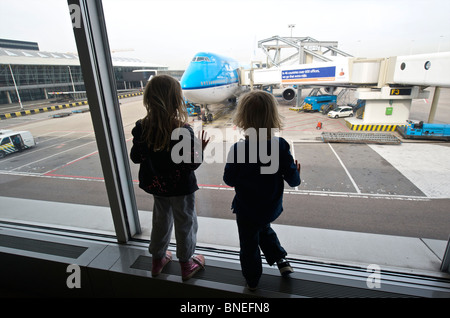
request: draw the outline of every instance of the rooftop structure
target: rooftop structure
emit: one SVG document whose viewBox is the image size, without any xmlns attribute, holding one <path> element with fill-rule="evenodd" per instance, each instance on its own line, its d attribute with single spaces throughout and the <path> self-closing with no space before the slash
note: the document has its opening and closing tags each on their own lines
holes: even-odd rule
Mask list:
<svg viewBox="0 0 450 318">
<path fill-rule="evenodd" d="M 353 56 L 337 48 L 339 43 L 336 41 L 319 41 L 311 37 L 286 37 L 274 36 L 269 38 L 258 41 L 258 47 L 261 48 L 267 57 L 267 63 L 268 67 L 285 65 L 292 63 L 302 64 L 311 63 L 314 61 L 318 61 L 325 62 L 332 61 L 334 57 L 339 56 L 350 57 Z M 286 51 L 287 56 L 282 54 L 282 48 L 284 53 Z"/>
<path fill-rule="evenodd" d="M 37 42 L 22 41 L 5 39 L 0 39 L 0 47 L 5 48 L 17 49 L 34 50 L 39 51 L 39 47 Z"/>
</svg>

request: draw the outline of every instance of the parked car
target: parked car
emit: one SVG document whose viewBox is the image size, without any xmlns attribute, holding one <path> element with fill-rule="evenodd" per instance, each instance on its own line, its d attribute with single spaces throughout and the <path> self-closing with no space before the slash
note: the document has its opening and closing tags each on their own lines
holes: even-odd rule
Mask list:
<svg viewBox="0 0 450 318">
<path fill-rule="evenodd" d="M 336 118 L 345 117 L 352 117 L 353 115 L 353 111 L 352 107 L 346 106 L 339 106 L 328 113 L 328 117 Z"/>
</svg>

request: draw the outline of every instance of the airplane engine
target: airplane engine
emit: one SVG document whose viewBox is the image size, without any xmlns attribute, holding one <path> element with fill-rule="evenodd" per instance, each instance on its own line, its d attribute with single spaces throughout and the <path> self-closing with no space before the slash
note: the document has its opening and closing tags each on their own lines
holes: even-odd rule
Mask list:
<svg viewBox="0 0 450 318">
<path fill-rule="evenodd" d="M 296 94 L 295 88 L 289 87 L 285 89 L 284 89 L 281 95 L 282 95 L 283 100 L 287 101 L 291 101 L 295 98 Z"/>
<path fill-rule="evenodd" d="M 326 93 L 331 95 L 332 94 L 334 93 L 337 88 L 337 87 L 332 86 L 328 86 L 324 88 L 324 89 Z"/>
</svg>

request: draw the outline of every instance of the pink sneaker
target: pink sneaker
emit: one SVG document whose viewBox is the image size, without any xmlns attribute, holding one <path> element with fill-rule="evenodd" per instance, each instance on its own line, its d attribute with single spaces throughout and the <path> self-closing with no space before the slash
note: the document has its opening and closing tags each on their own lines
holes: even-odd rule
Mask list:
<svg viewBox="0 0 450 318">
<path fill-rule="evenodd" d="M 172 259 L 172 254 L 170 251 L 166 251 L 166 256 L 161 259 L 154 259 L 153 257 L 152 264 L 152 276 L 155 277 L 159 275 L 166 264 L 167 265 Z"/>
<path fill-rule="evenodd" d="M 200 270 L 204 268 L 205 264 L 205 259 L 203 255 L 196 255 L 191 258 L 188 262 L 180 262 L 182 274 L 182 280 L 185 281 L 189 279 L 196 273 Z"/>
</svg>

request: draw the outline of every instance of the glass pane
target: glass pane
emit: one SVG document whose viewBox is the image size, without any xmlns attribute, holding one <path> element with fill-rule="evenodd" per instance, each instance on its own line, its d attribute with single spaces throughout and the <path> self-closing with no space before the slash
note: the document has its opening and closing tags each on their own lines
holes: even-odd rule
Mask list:
<svg viewBox="0 0 450 318">
<path fill-rule="evenodd" d="M 0 127 L 2 135 L 9 136 L 13 139 L 7 148 L 2 149 L 4 157 L 0 159 L 0 199 L 1 205 L 0 220 L 48 225 L 61 228 L 74 228 L 111 234 L 115 235 L 88 104 L 86 100 L 85 88 L 73 33 L 68 4 L 64 1 L 49 1 L 42 4 L 27 0 L 26 5 L 17 3 L 2 4 L 2 12 L 9 12 L 0 23 L 6 39 L 1 41 L 0 54 Z M 19 20 L 21 28 L 10 28 Z"/>
<path fill-rule="evenodd" d="M 354 111 L 337 118 L 327 116 L 319 111 L 297 112 L 297 89 L 290 90 L 274 85 L 272 92 L 279 102 L 278 111 L 283 121 L 283 129 L 279 134 L 290 146 L 291 153 L 301 164 L 301 184 L 293 188 L 285 184 L 283 199 L 284 211 L 273 225 L 291 258 L 385 265 L 428 270 L 439 263 L 439 258 L 423 259 L 420 253 L 430 251 L 425 241 L 445 247 L 450 221 L 447 209 L 450 195 L 448 155 L 449 147 L 442 143 L 413 143 L 406 141 L 399 145 L 388 145 L 348 143 L 325 143 L 321 137 L 322 132 L 352 132 L 348 118 L 362 116 L 364 108 L 356 96 L 356 88 L 331 90 L 320 87 L 302 87 L 299 105 L 310 95 L 335 95 L 339 106 L 351 106 Z M 299 58 L 292 49 L 279 57 L 266 56 L 256 42 L 283 33 L 285 40 L 311 42 L 304 63 L 318 62 L 318 55 L 335 57 L 333 46 L 354 56 L 370 56 L 376 57 L 408 55 L 410 40 L 394 38 L 390 29 L 383 33 L 377 28 L 387 22 L 383 5 L 352 4 L 360 15 L 371 9 L 381 12 L 376 23 L 358 35 L 365 40 L 368 33 L 380 35 L 363 41 L 342 32 L 333 39 L 337 42 L 317 43 L 330 38 L 316 29 L 303 29 L 306 24 L 317 25 L 317 15 L 297 15 L 305 10 L 302 4 L 289 1 L 266 2 L 198 1 L 197 5 L 183 1 L 105 1 L 104 7 L 110 43 L 114 58 L 139 58 L 143 64 L 134 66 L 126 72 L 148 69 L 171 75 L 183 82 L 182 75 L 186 77 L 191 61 L 198 67 L 211 67 L 223 60 L 220 72 L 205 72 L 193 82 L 198 86 L 184 87 L 185 98 L 191 102 L 189 122 L 196 132 L 204 128 L 212 139 L 205 152 L 205 162 L 195 171 L 200 189 L 195 193 L 197 213 L 199 217 L 198 245 L 238 250 L 239 243 L 235 219 L 231 206 L 235 191 L 223 182 L 225 159 L 229 149 L 243 134 L 233 122 L 235 96 L 213 98 L 228 88 L 237 82 L 236 64 L 247 69 L 253 60 L 267 67 L 279 60 L 298 64 Z M 129 152 L 132 144 L 131 132 L 137 120 L 146 115 L 141 95 L 121 100 L 125 132 Z M 152 196 L 139 189 L 138 165 L 131 163 L 137 201 L 143 229 L 142 237 L 148 239 L 151 231 Z M 410 108 L 409 119 L 427 121 L 434 89 L 428 87 L 430 98 L 413 100 Z M 447 42 L 437 37 L 431 41 L 425 34 L 419 42 L 418 34 L 414 44 L 414 53 L 434 53 L 438 46 L 441 51 L 450 49 Z M 118 69 L 119 74 L 118 89 L 131 89 L 130 93 L 139 94 L 149 78 L 125 78 L 125 70 Z M 446 123 L 450 121 L 447 89 L 443 89 L 436 117 L 437 122 Z M 401 22 L 396 20 L 397 30 L 407 31 L 421 16 L 417 6 Z M 336 12 L 341 12 L 341 5 L 328 3 L 319 10 L 329 17 L 326 21 L 334 21 Z M 237 17 L 241 11 L 243 23 L 223 23 L 222 17 Z M 354 29 L 354 15 L 350 15 L 339 30 Z M 290 9 L 278 18 L 269 8 L 284 8 Z M 197 95 L 193 88 L 204 88 L 205 95 Z M 437 34 L 443 30 L 442 25 L 432 25 Z M 390 4 L 396 13 L 405 9 Z M 196 63 L 208 55 L 209 63 Z M 384 131 L 388 128 L 378 124 L 376 131 Z M 297 23 L 288 27 L 287 21 Z M 397 47 L 393 46 L 394 41 L 401 44 Z M 208 120 L 208 114 L 212 115 L 212 122 Z M 308 11 L 318 10 L 318 5 Z M 194 115 L 200 109 L 201 116 Z"/>
</svg>

